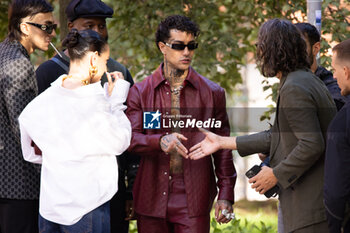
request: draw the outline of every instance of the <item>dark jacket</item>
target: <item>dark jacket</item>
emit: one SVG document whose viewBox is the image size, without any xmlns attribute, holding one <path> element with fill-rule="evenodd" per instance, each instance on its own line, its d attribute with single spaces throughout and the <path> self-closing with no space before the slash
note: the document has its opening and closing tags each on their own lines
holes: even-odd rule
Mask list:
<svg viewBox="0 0 350 233">
<path fill-rule="evenodd" d="M 49 87 L 50 87 L 51 83 L 55 81 L 57 78 L 63 74 L 67 74 L 69 68 L 70 58 L 65 55 L 63 51 L 60 53 L 62 56 L 61 58 L 57 53 L 53 58 L 46 61 L 39 66 L 36 71 L 36 75 L 38 86 L 39 95 L 41 93 Z M 130 73 L 125 66 L 110 58 L 109 58 L 107 62 L 107 68 L 108 72 L 117 71 L 122 72 L 126 81 L 129 81 L 131 87 L 134 83 Z M 107 80 L 105 73 L 100 80 L 103 85 Z"/>
<path fill-rule="evenodd" d="M 324 161 L 326 134 L 327 128 L 336 113 L 336 109 L 332 98 L 323 83 L 311 71 L 300 70 L 289 73 L 287 77 L 283 77 L 280 81 L 279 94 L 277 105 L 275 122 L 270 130 L 259 133 L 241 137 L 237 137 L 237 147 L 240 155 L 244 156 L 263 151 L 270 151 L 270 161 L 273 172 L 277 179 L 280 187 L 279 199 L 282 210 L 284 226 L 284 232 L 291 232 L 309 225 L 321 222 L 326 220 L 325 209 L 323 203 L 323 187 Z"/>
<path fill-rule="evenodd" d="M 143 116 L 145 112 L 159 110 L 163 119 L 168 123 L 171 106 L 171 94 L 170 86 L 162 74 L 162 64 L 154 73 L 141 82 L 134 85 L 130 90 L 127 102 L 128 107 L 126 113 L 132 125 L 132 140 L 128 150 L 141 156 L 140 165 L 133 189 L 135 209 L 138 214 L 162 218 L 166 217 L 169 183 L 170 156 L 162 151 L 160 147 L 160 138 L 164 135 L 172 132 L 172 128 L 165 128 L 163 123 L 161 129 L 144 129 Z M 183 159 L 183 172 L 189 215 L 193 216 L 208 215 L 219 187 L 218 199 L 234 202 L 234 188 L 236 177 L 231 150 L 222 150 L 213 154 L 217 183 L 215 178 L 212 160 L 211 156 L 197 160 Z M 184 82 L 184 86 L 180 93 L 180 106 L 181 118 L 185 121 L 194 119 L 203 121 L 214 118 L 222 123 L 220 128 L 211 130 L 218 134 L 228 136 L 230 131 L 226 107 L 225 94 L 223 88 L 198 74 L 191 66 Z M 204 135 L 195 128 L 187 127 L 180 130 L 188 140 L 182 142 L 187 149 L 204 139 Z"/>
<path fill-rule="evenodd" d="M 338 85 L 336 80 L 333 78 L 333 74 L 322 66 L 318 66 L 318 67 L 315 72 L 315 75 L 319 77 L 324 83 L 329 91 L 336 105 L 338 111 L 340 110 L 345 103 L 347 98 L 341 95 L 341 91 Z"/>
<path fill-rule="evenodd" d="M 22 155 L 18 117 L 27 104 L 37 96 L 37 89 L 34 68 L 30 61 L 28 53 L 21 43 L 15 40 L 11 42 L 7 39 L 0 44 L 0 198 L 15 199 L 38 199 L 39 195 L 40 175 L 34 164 L 25 161 Z"/>
<path fill-rule="evenodd" d="M 339 233 L 343 223 L 344 225 L 346 232 L 350 233 L 350 153 L 350 104 L 349 100 L 336 115 L 330 124 L 327 134 L 327 144 L 325 164 L 325 170 L 324 197 L 331 233 Z"/>
</svg>

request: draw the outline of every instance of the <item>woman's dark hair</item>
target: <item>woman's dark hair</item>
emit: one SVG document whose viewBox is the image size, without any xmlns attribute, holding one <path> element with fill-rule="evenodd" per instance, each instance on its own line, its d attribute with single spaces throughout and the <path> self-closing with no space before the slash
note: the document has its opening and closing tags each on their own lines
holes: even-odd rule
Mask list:
<svg viewBox="0 0 350 233">
<path fill-rule="evenodd" d="M 99 55 L 106 49 L 107 41 L 98 33 L 90 29 L 78 31 L 77 29 L 73 28 L 68 34 L 64 40 L 63 39 L 62 45 L 68 49 L 69 54 L 70 58 L 72 61 L 81 59 L 85 56 L 87 52 L 91 51 L 93 52 L 97 51 Z"/>
<path fill-rule="evenodd" d="M 298 69 L 305 69 L 310 67 L 310 64 L 308 60 L 306 43 L 298 29 L 290 22 L 286 20 L 277 19 L 273 19 L 264 23 L 261 27 L 259 31 L 257 47 L 257 63 L 264 77 L 274 77 L 280 70 L 283 76 L 285 76 L 289 73 Z"/>
<path fill-rule="evenodd" d="M 172 29 L 176 29 L 180 31 L 185 32 L 192 34 L 195 38 L 199 35 L 200 31 L 198 25 L 190 20 L 190 18 L 184 16 L 178 15 L 171 15 L 173 16 L 168 16 L 165 20 L 161 21 L 161 22 L 158 27 L 155 35 L 156 39 L 156 44 L 159 50 L 158 42 L 166 42 L 170 37 L 170 30 Z"/>
<path fill-rule="evenodd" d="M 13 0 L 9 7 L 8 16 L 8 38 L 11 40 L 20 40 L 22 36 L 22 33 L 20 29 L 20 24 L 22 23 L 22 19 L 29 16 L 32 17 L 37 14 L 40 13 L 48 13 L 53 11 L 53 7 L 45 0 Z"/>
</svg>

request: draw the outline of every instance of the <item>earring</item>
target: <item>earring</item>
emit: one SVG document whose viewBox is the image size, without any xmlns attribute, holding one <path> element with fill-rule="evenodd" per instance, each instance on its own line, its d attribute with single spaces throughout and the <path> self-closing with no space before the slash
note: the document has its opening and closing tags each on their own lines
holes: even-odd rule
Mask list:
<svg viewBox="0 0 350 233">
<path fill-rule="evenodd" d="M 92 78 L 97 74 L 98 70 L 99 69 L 95 66 L 91 65 L 89 69 L 89 74 L 91 79 Z"/>
</svg>

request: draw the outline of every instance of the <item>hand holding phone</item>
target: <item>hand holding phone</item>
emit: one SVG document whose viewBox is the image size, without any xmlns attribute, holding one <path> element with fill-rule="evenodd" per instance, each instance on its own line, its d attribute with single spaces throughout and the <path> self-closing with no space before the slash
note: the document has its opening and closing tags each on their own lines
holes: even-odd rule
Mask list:
<svg viewBox="0 0 350 233">
<path fill-rule="evenodd" d="M 249 178 L 249 179 L 253 177 L 258 174 L 261 170 L 261 166 L 255 165 L 244 174 Z M 278 194 L 279 188 L 276 184 L 275 186 L 270 189 L 263 194 L 268 198 L 272 197 L 274 197 Z"/>
</svg>

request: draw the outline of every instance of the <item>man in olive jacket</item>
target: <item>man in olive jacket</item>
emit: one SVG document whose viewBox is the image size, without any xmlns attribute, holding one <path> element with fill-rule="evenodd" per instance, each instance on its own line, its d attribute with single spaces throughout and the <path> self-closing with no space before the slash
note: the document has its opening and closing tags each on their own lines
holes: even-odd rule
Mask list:
<svg viewBox="0 0 350 233">
<path fill-rule="evenodd" d="M 190 159 L 199 159 L 219 149 L 237 149 L 241 157 L 260 152 L 269 153 L 271 167 L 263 166 L 258 174 L 249 180 L 255 190 L 262 194 L 277 184 L 280 188 L 279 197 L 283 220 L 285 233 L 319 233 L 328 232 L 326 219 L 325 208 L 323 202 L 323 183 L 325 144 L 327 127 L 337 111 L 334 102 L 324 83 L 310 71 L 305 42 L 295 26 L 288 21 L 273 19 L 263 24 L 259 32 L 257 47 L 257 61 L 262 73 L 266 77 L 276 76 L 280 81 L 275 122 L 270 130 L 250 135 L 238 137 L 222 137 L 206 131 L 206 138 L 201 142 L 191 148 Z"/>
<path fill-rule="evenodd" d="M 259 152 L 270 151 L 270 158 L 271 168 L 263 167 L 260 173 L 249 181 L 255 189 L 261 193 L 266 191 L 272 187 L 278 182 L 280 189 L 279 198 L 282 211 L 285 232 L 328 232 L 322 193 L 323 184 L 325 144 L 327 127 L 336 113 L 334 102 L 322 81 L 315 76 L 307 69 L 308 63 L 304 41 L 291 22 L 275 19 L 267 22 L 261 27 L 259 34 L 259 42 L 257 46 L 257 53 L 263 75 L 268 77 L 277 76 L 280 81 L 275 123 L 269 131 L 247 136 L 237 137 L 236 142 L 239 155 L 244 156 Z"/>
</svg>

